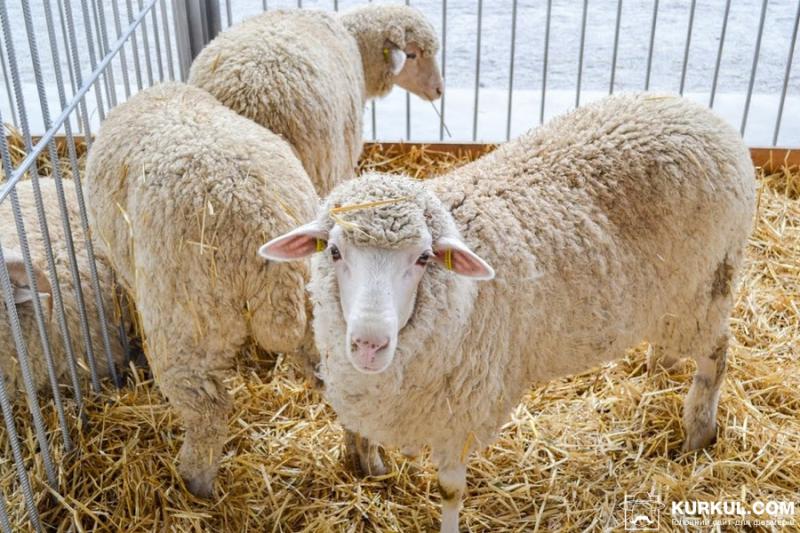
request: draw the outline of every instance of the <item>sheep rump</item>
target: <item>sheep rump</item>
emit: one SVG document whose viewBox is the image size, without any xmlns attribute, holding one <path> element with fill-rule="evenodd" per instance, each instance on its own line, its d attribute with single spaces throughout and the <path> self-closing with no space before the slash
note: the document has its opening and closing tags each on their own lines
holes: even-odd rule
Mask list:
<svg viewBox="0 0 800 533">
<path fill-rule="evenodd" d="M 359 59 L 359 51 L 355 41 L 333 14 L 309 10 L 267 12 L 247 19 L 230 30 L 221 33 L 202 50 L 192 64 L 188 82 L 206 90 L 231 109 L 286 138 L 293 147 L 319 192 L 326 193 L 337 183 L 353 176 L 362 147 L 362 115 L 366 96 L 364 92 L 364 76 Z"/>
<path fill-rule="evenodd" d="M 270 11 L 250 18 L 221 33 L 198 54 L 190 69 L 188 82 L 206 90 L 231 109 L 289 140 L 319 193 L 326 194 L 338 183 L 354 176 L 362 148 L 363 111 L 368 99 L 386 96 L 399 79 L 392 69 L 388 53 L 393 46 L 402 51 L 412 43 L 418 47 L 426 66 L 431 69 L 425 82 L 442 81 L 435 59 L 439 46 L 437 34 L 422 13 L 408 6 L 366 5 L 340 14 L 313 10 L 282 10 Z M 422 87 L 417 85 L 409 88 L 418 94 Z"/>
<path fill-rule="evenodd" d="M 157 383 L 181 417 L 188 431 L 180 456 L 180 470 L 193 493 L 209 496 L 227 430 L 230 401 L 223 381 L 239 349 L 250 336 L 265 350 L 294 353 L 311 336 L 307 325 L 305 283 L 308 268 L 303 262 L 290 265 L 267 264 L 256 255 L 260 245 L 312 214 L 317 198 L 309 179 L 286 141 L 225 107 L 203 90 L 174 82 L 147 89 L 109 112 L 88 157 L 87 178 L 93 227 L 124 284 L 134 295 L 146 339 L 145 350 Z"/>
</svg>

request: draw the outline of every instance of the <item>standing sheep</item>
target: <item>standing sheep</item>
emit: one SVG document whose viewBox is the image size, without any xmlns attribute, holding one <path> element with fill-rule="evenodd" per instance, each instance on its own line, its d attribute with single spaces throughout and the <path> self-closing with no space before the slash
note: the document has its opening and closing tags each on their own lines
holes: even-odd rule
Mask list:
<svg viewBox="0 0 800 533">
<path fill-rule="evenodd" d="M 225 107 L 202 89 L 174 82 L 144 90 L 109 113 L 88 156 L 87 179 L 93 227 L 122 281 L 132 292 L 141 316 L 147 354 L 156 382 L 182 420 L 187 432 L 179 457 L 179 470 L 193 494 L 210 497 L 227 433 L 231 402 L 223 380 L 234 363 L 236 353 L 250 336 L 266 351 L 295 352 L 306 339 L 312 344 L 306 309 L 305 283 L 308 273 L 307 264 L 266 264 L 255 251 L 259 244 L 311 216 L 318 201 L 310 180 L 286 141 Z"/>
<path fill-rule="evenodd" d="M 439 47 L 435 30 L 418 10 L 404 6 L 370 5 L 339 14 L 308 10 L 272 11 L 250 18 L 219 35 L 201 51 L 191 67 L 189 82 L 208 91 L 225 105 L 287 139 L 294 148 L 319 193 L 326 194 L 338 183 L 353 176 L 362 148 L 363 109 L 368 100 L 386 95 L 396 84 L 428 100 L 436 100 L 442 93 L 442 80 L 435 57 Z"/>
<path fill-rule="evenodd" d="M 456 531 L 468 453 L 489 444 L 531 382 L 573 374 L 618 357 L 643 339 L 651 340 L 669 360 L 691 355 L 698 368 L 684 406 L 685 451 L 707 446 L 715 438 L 717 402 L 724 375 L 733 285 L 754 215 L 754 173 L 749 154 L 737 132 L 708 110 L 679 97 L 638 94 L 611 97 L 566 115 L 503 146 L 480 160 L 426 183 L 377 173 L 338 186 L 316 220 L 264 245 L 260 252 L 271 259 L 288 260 L 306 255 L 309 240 L 327 239 L 327 252 L 314 257 L 310 288 L 314 305 L 314 324 L 327 398 L 346 427 L 378 442 L 410 449 L 430 445 L 439 470 L 439 484 L 443 502 L 442 531 Z M 364 205 L 336 213 L 331 219 L 331 207 Z"/>
<path fill-rule="evenodd" d="M 11 206 L 8 202 L 0 206 L 0 242 L 14 291 L 16 307 L 36 387 L 42 391 L 48 387 L 47 366 L 32 303 L 34 296 L 24 265 Z M 16 185 L 22 218 L 25 225 L 40 300 L 45 314 L 46 328 L 58 382 L 62 384 L 71 383 L 68 377 L 68 362 L 63 338 L 52 305 L 53 300 L 43 236 L 39 231 L 38 219 L 32 182 L 24 181 Z M 54 180 L 41 178 L 39 182 L 46 213 L 50 213 L 48 220 L 49 233 L 61 291 L 66 324 L 69 331 L 73 352 L 77 357 L 86 352 L 80 324 L 79 308 L 74 281 L 69 269 L 69 258 L 63 227 L 57 217 L 61 214 Z M 101 326 L 95 306 L 95 294 L 91 283 L 88 251 L 84 239 L 76 238 L 73 243 L 88 320 L 89 334 L 99 376 L 106 376 L 110 374 L 101 333 Z M 22 378 L 6 307 L 0 303 L 0 364 L 9 394 L 13 397 L 22 387 Z M 99 253 L 96 257 L 97 273 L 107 317 L 110 346 L 113 360 L 118 364 L 123 361 L 123 348 L 117 333 L 117 325 L 112 323 L 114 286 L 112 272 L 107 260 Z M 71 181 L 63 182 L 68 217 L 73 221 L 80 219 L 74 186 Z M 85 360 L 80 366 L 87 368 Z"/>
</svg>

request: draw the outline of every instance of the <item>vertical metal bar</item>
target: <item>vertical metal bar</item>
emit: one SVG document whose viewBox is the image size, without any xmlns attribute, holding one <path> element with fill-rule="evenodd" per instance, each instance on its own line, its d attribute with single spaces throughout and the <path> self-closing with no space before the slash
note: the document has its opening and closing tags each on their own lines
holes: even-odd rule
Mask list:
<svg viewBox="0 0 800 533">
<path fill-rule="evenodd" d="M 511 33 L 510 52 L 509 83 L 507 109 L 506 132 L 506 140 L 510 139 L 512 113 L 513 99 L 514 76 L 515 58 L 516 22 L 517 24 L 517 0 L 513 0 L 512 5 L 512 16 Z"/>
<path fill-rule="evenodd" d="M 613 94 L 617 62 L 619 38 L 622 7 L 623 0 L 618 0 L 615 27 L 615 34 L 613 50 L 611 76 L 609 88 L 609 94 Z"/>
<path fill-rule="evenodd" d="M 226 9 L 227 25 L 229 28 L 232 24 L 232 13 L 231 0 L 226 0 Z"/>
<path fill-rule="evenodd" d="M 410 106 L 410 93 L 407 91 L 405 91 L 405 100 L 406 122 L 406 140 L 411 140 L 411 129 Z M 410 5 L 410 0 L 405 0 L 405 5 L 408 6 Z"/>
<path fill-rule="evenodd" d="M 81 0 L 82 13 L 90 59 L 91 68 L 95 71 L 97 64 L 97 59 L 93 43 L 90 16 L 87 1 L 85 0 Z M 94 84 L 96 101 L 97 105 L 97 110 L 101 121 L 105 120 L 105 114 L 103 102 L 102 92 L 99 85 L 99 80 L 96 80 Z"/>
<path fill-rule="evenodd" d="M 267 0 L 262 0 L 262 9 L 263 11 L 267 11 L 268 9 Z"/>
<path fill-rule="evenodd" d="M 39 532 L 43 531 L 29 478 L 27 473 L 14 418 L 12 406 L 5 385 L 6 380 L 0 371 L 0 405 L 8 439 L 11 449 L 17 476 L 22 490 L 29 519 L 35 531 Z M 0 285 L 8 312 L 15 343 L 18 353 L 25 352 L 25 347 L 23 337 L 20 330 L 19 320 L 14 302 L 13 291 L 2 251 L 2 243 L 0 243 Z"/>
<path fill-rule="evenodd" d="M 652 62 L 654 50 L 654 44 L 656 32 L 659 6 L 659 0 L 654 0 L 649 45 L 646 71 L 645 86 L 644 85 L 645 90 L 649 90 L 650 84 L 652 66 Z"/>
<path fill-rule="evenodd" d="M 106 315 L 96 265 L 96 260 L 90 234 L 82 187 L 81 175 L 74 138 L 69 120 L 65 120 L 64 125 L 73 179 L 79 210 L 79 216 L 84 238 L 90 272 L 90 278 L 95 297 L 95 304 L 100 324 L 101 337 L 111 378 L 119 387 L 121 384 L 116 372 L 108 335 Z M 82 284 L 75 258 L 73 241 L 70 229 L 66 203 L 60 171 L 54 164 L 54 174 L 59 204 L 62 211 L 66 243 L 69 254 L 69 261 L 74 281 L 83 337 L 87 346 L 87 354 L 92 368 L 96 367 L 94 360 L 94 351 L 86 319 L 86 309 L 83 297 Z M 83 415 L 82 402 L 75 358 L 70 347 L 67 358 L 68 367 L 76 392 L 76 403 L 79 408 L 79 413 Z M 55 31 L 49 5 L 45 4 L 45 17 L 51 48 L 51 53 L 54 58 L 59 57 L 55 39 Z M 60 64 L 54 61 L 54 71 L 60 106 L 64 110 L 68 104 L 63 88 L 63 79 Z M 93 374 L 93 384 L 100 386 L 95 382 L 96 368 Z M 49 122 L 49 116 L 46 116 L 45 122 Z M 58 156 L 51 153 L 51 159 Z"/>
<path fill-rule="evenodd" d="M 173 19 L 175 30 L 176 47 L 178 54 L 180 80 L 186 80 L 193 58 L 191 50 L 191 40 L 189 36 L 189 21 L 184 0 L 172 0 L 173 12 Z"/>
<path fill-rule="evenodd" d="M 8 75 L 7 66 L 5 58 L 5 54 L 1 41 L 0 43 L 0 64 L 2 67 L 3 77 L 12 117 L 12 121 L 15 126 L 19 123 L 18 119 L 16 115 L 15 104 L 13 100 L 9 74 Z"/>
<path fill-rule="evenodd" d="M 205 40 L 202 44 L 203 47 L 209 42 L 216 37 L 216 36 L 222 29 L 219 0 L 205 0 L 206 27 L 207 31 Z"/>
<path fill-rule="evenodd" d="M 789 49 L 789 53 L 786 64 L 783 85 L 772 143 L 773 147 L 777 145 L 787 91 L 793 61 L 794 49 L 797 41 L 798 29 L 798 24 L 800 21 L 800 2 L 798 2 L 798 6 L 795 17 L 793 30 Z"/>
<path fill-rule="evenodd" d="M 38 289 L 31 260 L 30 252 L 15 189 L 11 190 L 11 201 L 26 273 L 31 289 L 34 293 L 33 304 L 41 336 L 42 344 L 55 402 L 63 427 L 65 448 L 72 448 L 63 412 L 63 407 L 56 377 L 49 338 L 41 304 L 38 298 Z M 54 488 L 58 488 L 58 482 L 37 397 L 38 393 L 23 340 L 22 351 L 18 350 L 20 369 L 22 373 L 29 405 L 35 428 L 36 436 L 40 449 L 49 484 Z M 9 66 L 21 125 L 27 153 L 32 150 L 32 142 L 20 80 L 20 76 L 12 39 L 6 3 L 0 1 L 0 18 L 9 58 Z M 31 167 L 31 174 L 42 237 L 48 261 L 54 300 L 60 295 L 57 276 L 46 219 L 38 184 L 38 170 L 35 163 Z M 36 81 L 43 113 L 47 112 L 47 104 L 30 13 L 29 3 L 23 3 L 23 14 Z M 6 138 L 3 134 L 0 143 L 3 169 L 9 180 L 12 175 L 13 170 Z M 56 311 L 63 318 L 64 311 L 62 302 L 56 301 Z M 22 341 L 21 330 L 14 334 L 19 334 Z M 53 165 L 55 172 L 57 160 Z"/>
<path fill-rule="evenodd" d="M 90 13 L 94 23 L 94 27 L 95 31 L 93 33 L 96 39 L 96 45 L 99 52 L 99 57 L 103 57 L 106 52 L 101 39 L 100 23 L 98 11 L 98 0 L 91 0 Z M 113 68 L 105 69 L 102 76 L 106 99 L 110 106 L 112 101 L 111 86 L 109 76 L 113 76 Z"/>
<path fill-rule="evenodd" d="M 441 66 L 442 76 L 446 81 L 447 35 L 447 0 L 442 0 L 442 45 Z M 446 104 L 447 91 L 446 88 L 443 92 L 440 106 L 441 110 L 440 114 L 439 139 L 443 141 L 445 121 L 444 120 L 446 109 L 445 102 Z"/>
<path fill-rule="evenodd" d="M 687 71 L 689 54 L 694 20 L 696 5 L 696 0 L 692 0 L 690 10 L 687 34 L 684 51 L 682 68 L 679 92 L 679 94 L 683 95 L 685 86 L 686 75 Z"/>
<path fill-rule="evenodd" d="M 141 65 L 139 57 L 139 51 L 138 42 L 135 29 L 130 35 L 130 39 L 132 50 L 132 59 L 134 64 L 135 76 L 138 90 L 141 91 L 143 87 L 143 82 L 141 70 Z M 131 0 L 126 0 L 126 4 L 128 19 L 128 23 L 132 24 L 134 21 L 133 9 Z M 182 0 L 178 0 L 179 3 Z"/>
<path fill-rule="evenodd" d="M 477 13 L 477 24 L 476 47 L 476 68 L 475 73 L 474 96 L 473 119 L 472 138 L 473 142 L 477 140 L 479 101 L 480 68 L 481 58 L 481 44 L 482 22 L 482 0 L 478 0 Z"/>
<path fill-rule="evenodd" d="M 186 10 L 188 23 L 188 32 L 191 49 L 192 59 L 199 54 L 207 37 L 206 31 L 207 27 L 206 18 L 207 14 L 200 4 L 200 0 L 187 0 Z"/>
<path fill-rule="evenodd" d="M 547 4 L 546 21 L 545 42 L 542 72 L 542 90 L 540 108 L 539 122 L 541 125 L 544 121 L 544 117 L 546 98 L 547 69 L 548 65 L 550 28 L 551 16 L 552 0 L 548 0 Z"/>
<path fill-rule="evenodd" d="M 100 385 L 96 362 L 89 332 L 85 319 L 85 306 L 83 302 L 82 292 L 77 290 L 79 297 L 78 301 L 81 319 L 81 327 L 93 389 L 96 393 L 100 391 Z M 69 36 L 72 44 L 72 54 L 75 67 L 76 81 L 79 86 L 83 85 L 74 27 L 74 21 L 71 10 L 70 2 L 65 2 L 65 12 Z M 80 104 L 87 147 L 91 147 L 91 131 L 86 108 L 85 98 L 80 98 Z M 77 173 L 75 177 L 76 191 L 79 186 L 79 179 Z M 54 294 L 58 293 L 60 299 L 60 290 L 56 282 Z M 72 136 L 68 133 L 67 140 L 73 142 Z M 56 68 L 57 77 L 60 77 L 60 68 Z M 63 87 L 63 83 L 58 83 L 58 87 Z M 66 120 L 64 127 L 68 127 Z M 73 164 L 73 169 L 77 167 Z M 81 199 L 79 195 L 79 204 Z"/>
<path fill-rule="evenodd" d="M 100 34 L 102 47 L 101 48 L 103 56 L 109 52 L 109 44 L 107 28 L 105 11 L 103 7 L 103 1 L 93 0 L 93 4 L 98 13 L 97 20 L 100 30 Z M 113 66 L 111 64 L 106 70 L 106 86 L 110 84 L 111 88 L 110 94 L 108 96 L 112 107 L 117 105 L 117 98 L 115 82 L 113 72 Z"/>
<path fill-rule="evenodd" d="M 753 59 L 750 78 L 740 130 L 740 134 L 744 136 L 751 100 L 757 69 L 763 32 L 768 0 L 763 0 L 761 11 L 758 31 Z"/>
<path fill-rule="evenodd" d="M 165 40 L 166 50 L 166 55 L 168 75 L 170 81 L 175 81 L 175 75 L 173 59 L 172 55 L 173 51 L 170 34 L 166 4 L 166 0 L 161 0 L 160 2 L 162 25 Z"/>
<path fill-rule="evenodd" d="M 162 56 L 161 42 L 157 17 L 157 12 L 155 3 L 150 9 L 151 18 L 155 48 L 155 53 L 157 61 L 158 75 L 159 79 L 162 83 L 165 79 L 165 77 Z"/>
<path fill-rule="evenodd" d="M 12 529 L 8 514 L 5 494 L 0 494 L 0 528 L 2 528 L 3 533 L 13 533 L 13 529 Z"/>
<path fill-rule="evenodd" d="M 64 199 L 60 166 L 54 139 L 48 146 L 54 180 L 57 191 L 69 264 L 78 289 L 80 291 L 79 278 L 66 203 Z M 66 450 L 71 451 L 72 445 L 63 409 L 56 370 L 49 342 L 49 337 L 41 308 L 36 312 L 38 301 L 34 301 L 34 308 L 37 320 L 41 320 L 40 328 L 42 335 L 43 351 L 53 392 L 53 396 L 63 435 Z M 22 5 L 25 28 L 28 35 L 31 61 L 41 106 L 41 110 L 44 128 L 48 131 L 53 127 L 47 102 L 38 49 L 29 4 Z M 43 242 L 47 247 L 48 263 L 52 254 L 46 220 L 42 221 L 45 216 L 39 185 L 38 173 L 34 166 L 32 181 L 38 213 L 42 226 Z M 30 257 L 22 217 L 15 192 L 12 196 L 12 202 L 23 258 Z M 47 2 L 44 7 L 48 21 L 48 30 L 53 30 L 48 34 L 55 68 L 60 70 L 58 51 L 52 21 L 51 6 Z M 57 307 L 61 314 L 60 318 L 65 342 L 69 342 L 69 346 L 64 348 L 70 365 L 75 362 L 70 335 L 63 316 L 63 300 Z M 26 273 L 30 281 L 36 279 L 33 270 L 26 267 Z M 63 93 L 63 81 L 59 75 L 58 80 L 60 93 Z M 81 407 L 80 390 L 76 394 L 76 404 Z M 35 282 L 31 282 L 31 289 L 38 294 Z M 73 385 L 79 387 L 76 370 Z M 53 262 L 51 275 L 56 278 L 55 266 Z M 65 125 L 69 128 L 69 121 L 65 121 Z M 60 288 L 58 297 L 61 301 Z"/>
<path fill-rule="evenodd" d="M 581 25 L 581 30 L 579 54 L 575 103 L 576 108 L 580 106 L 580 101 L 582 82 L 582 75 L 585 46 L 585 41 L 588 6 L 588 0 L 584 0 Z"/>
<path fill-rule="evenodd" d="M 126 99 L 131 97 L 130 83 L 127 63 L 127 59 L 124 46 L 120 47 L 120 63 L 122 74 Z M 121 20 L 119 11 L 118 2 L 115 0 L 111 2 L 112 7 L 112 11 L 117 38 L 120 38 L 122 34 Z"/>
<path fill-rule="evenodd" d="M 298 9 L 302 9 L 303 5 L 302 7 L 302 0 L 297 0 L 297 7 Z"/>
<path fill-rule="evenodd" d="M 70 0 L 64 1 L 64 19 L 66 23 L 70 46 L 69 47 L 72 57 L 72 61 L 74 68 L 76 87 L 80 88 L 83 84 L 82 80 L 81 63 L 78 54 L 78 48 L 73 16 Z M 88 111 L 86 102 L 86 98 L 80 98 L 80 118 L 82 119 L 83 131 L 87 145 L 87 147 L 91 147 L 92 137 Z"/>
<path fill-rule="evenodd" d="M 68 33 L 66 25 L 66 18 L 63 6 L 64 0 L 59 0 L 57 4 L 59 12 L 59 17 L 60 25 L 64 47 L 65 57 L 68 68 L 69 77 L 72 89 L 72 95 L 76 95 L 79 89 L 77 85 L 72 63 L 71 59 L 70 45 L 68 39 Z M 83 127 L 81 119 L 81 113 L 77 108 L 75 112 L 76 125 L 79 131 L 81 131 Z"/>
<path fill-rule="evenodd" d="M 376 111 L 375 102 L 373 99 L 371 102 L 371 120 L 372 138 L 374 141 L 377 137 L 376 132 Z"/>
<path fill-rule="evenodd" d="M 146 17 L 142 19 L 140 26 L 140 30 L 142 34 L 142 43 L 148 83 L 149 87 L 153 85 L 154 81 L 153 71 L 151 57 L 152 48 L 150 42 L 147 27 L 147 22 Z M 144 8 L 142 0 L 137 0 L 138 8 L 138 13 L 142 12 Z"/>
<path fill-rule="evenodd" d="M 724 46 L 729 15 L 730 10 L 731 0 L 726 0 L 726 2 L 721 31 L 713 78 L 709 104 L 709 107 L 713 109 L 719 74 Z"/>
<path fill-rule="evenodd" d="M 338 12 L 339 9 L 338 0 L 334 0 L 334 11 L 337 12 Z M 264 10 L 266 10 L 267 9 L 266 4 L 266 0 L 264 0 Z"/>
</svg>

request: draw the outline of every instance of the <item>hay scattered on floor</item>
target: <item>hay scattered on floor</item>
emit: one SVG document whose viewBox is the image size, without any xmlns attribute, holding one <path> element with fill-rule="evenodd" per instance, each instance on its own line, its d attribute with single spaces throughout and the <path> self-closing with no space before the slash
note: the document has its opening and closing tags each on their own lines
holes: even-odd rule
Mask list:
<svg viewBox="0 0 800 533">
<path fill-rule="evenodd" d="M 641 349 L 601 369 L 534 387 L 512 414 L 499 440 L 470 462 L 467 496 L 462 514 L 462 531 L 592 530 L 622 529 L 624 497 L 654 493 L 664 502 L 686 499 L 796 500 L 800 477 L 800 206 L 800 168 L 760 177 L 758 224 L 748 251 L 748 264 L 733 318 L 734 340 L 719 412 L 719 439 L 714 448 L 681 456 L 681 405 L 691 379 L 692 364 L 686 361 L 676 374 L 647 374 Z M 428 531 L 438 527 L 439 511 L 435 475 L 427 456 L 408 462 L 393 450 L 387 454 L 391 473 L 380 479 L 358 480 L 342 467 L 342 432 L 330 408 L 301 380 L 299 370 L 286 360 L 250 349 L 241 357 L 238 374 L 229 381 L 236 409 L 213 502 L 199 501 L 184 491 L 173 461 L 183 438 L 176 419 L 156 387 L 137 370 L 130 386 L 122 391 L 109 390 L 88 405 L 89 427 L 72 432 L 79 451 L 63 457 L 58 433 L 53 431 L 63 496 L 46 496 L 43 469 L 25 409 L 17 407 L 17 418 L 44 521 L 57 530 L 200 531 Z M 401 171 L 420 177 L 462 164 L 466 158 L 420 150 L 385 152 L 372 147 L 361 168 Z M 23 527 L 24 507 L 5 436 L 1 435 L 0 483 L 15 522 Z M 662 530 L 683 531 L 669 523 L 668 507 L 662 514 Z M 46 413 L 52 428 L 57 428 L 55 414 L 50 406 Z"/>
</svg>

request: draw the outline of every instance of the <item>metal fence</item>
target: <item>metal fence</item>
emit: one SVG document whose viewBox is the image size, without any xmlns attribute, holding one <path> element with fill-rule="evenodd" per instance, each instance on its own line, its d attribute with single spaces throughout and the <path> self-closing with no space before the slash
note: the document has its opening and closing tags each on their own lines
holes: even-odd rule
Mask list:
<svg viewBox="0 0 800 533">
<path fill-rule="evenodd" d="M 3 178 L 0 182 L 0 209 L 11 209 L 31 290 L 38 293 L 29 247 L 29 233 L 41 236 L 47 249 L 47 275 L 52 286 L 57 338 L 51 338 L 43 303 L 33 298 L 38 339 L 26 339 L 19 323 L 10 276 L 0 247 L 0 289 L 10 324 L 0 324 L 0 335 L 13 335 L 28 406 L 48 486 L 58 492 L 58 472 L 48 440 L 49 432 L 58 432 L 65 451 L 74 449 L 69 430 L 83 414 L 83 397 L 72 340 L 82 338 L 94 393 L 100 391 L 95 359 L 105 356 L 113 368 L 108 338 L 120 332 L 106 330 L 108 309 L 103 306 L 81 184 L 82 170 L 78 138 L 91 147 L 92 135 L 109 109 L 146 87 L 165 80 L 185 79 L 192 57 L 220 30 L 262 9 L 281 7 L 311 7 L 336 10 L 360 3 L 343 1 L 269 2 L 262 0 L 50 0 L 34 4 L 26 0 L 0 0 L 0 58 L 5 90 L 0 107 L 0 121 L 9 125 L 0 142 Z M 424 103 L 397 90 L 386 100 L 371 103 L 365 115 L 366 130 L 373 138 L 419 140 L 467 139 L 503 140 L 546 119 L 550 115 L 617 90 L 659 88 L 687 94 L 725 112 L 727 107 L 745 135 L 753 124 L 754 102 L 767 145 L 800 145 L 800 125 L 784 116 L 800 114 L 800 75 L 792 71 L 800 11 L 798 0 L 701 1 L 617 0 L 554 1 L 405 0 L 422 10 L 441 32 L 441 67 L 449 83 L 438 114 Z M 76 289 L 81 328 L 70 332 L 65 318 L 64 301 L 38 181 L 43 172 L 38 163 L 43 155 L 50 159 L 48 174 L 57 183 L 59 214 L 69 253 L 67 269 Z M 11 513 L 4 495 L 0 495 L 0 529 L 12 531 L 12 519 L 25 512 L 34 530 L 42 530 L 36 502 L 45 491 L 29 478 L 9 395 L 0 382 L 0 405 L 24 508 Z M 41 343 L 50 379 L 52 402 L 61 427 L 46 428 L 25 342 Z M 97 317 L 87 311 L 73 247 L 78 239 L 88 246 Z M 71 375 L 70 399 L 56 384 L 51 344 L 64 343 Z M 23 220 L 16 188 L 22 179 L 31 179 L 36 193 L 37 221 Z M 61 169 L 68 168 L 77 193 L 79 220 L 69 219 Z M 88 323 L 99 320 L 106 353 L 94 353 L 88 338 Z M 22 148 L 12 153 L 8 135 L 13 130 L 21 136 Z M 730 80 L 730 65 L 747 65 L 743 78 Z M 666 40 L 678 55 L 658 52 Z M 68 418 L 65 407 L 70 401 L 77 416 Z M 695 54 L 710 47 L 714 53 Z"/>
</svg>

